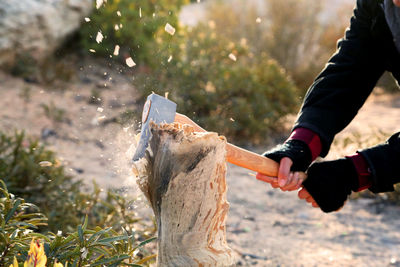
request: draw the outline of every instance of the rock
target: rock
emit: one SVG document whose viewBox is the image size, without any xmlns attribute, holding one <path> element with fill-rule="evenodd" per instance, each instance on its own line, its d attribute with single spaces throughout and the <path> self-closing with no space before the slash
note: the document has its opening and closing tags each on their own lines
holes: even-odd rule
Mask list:
<svg viewBox="0 0 400 267">
<path fill-rule="evenodd" d="M 300 219 L 305 220 L 309 220 L 310 216 L 307 212 L 301 212 L 297 214 L 297 217 Z"/>
<path fill-rule="evenodd" d="M 0 1 L 0 67 L 5 68 L 14 66 L 18 57 L 32 58 L 35 61 L 39 62 L 51 54 L 54 50 L 60 46 L 67 37 L 77 30 L 82 22 L 84 17 L 88 15 L 92 9 L 93 0 L 8 0 L 6 1 Z"/>
<path fill-rule="evenodd" d="M 95 140 L 95 145 L 101 149 L 103 150 L 105 147 L 103 143 L 99 140 Z"/>
<path fill-rule="evenodd" d="M 122 108 L 123 106 L 123 105 L 119 100 L 115 99 L 111 99 L 108 103 L 109 108 L 113 109 L 116 108 Z"/>
<path fill-rule="evenodd" d="M 45 140 L 50 137 L 53 136 L 57 136 L 57 132 L 55 130 L 47 128 L 43 128 L 41 131 L 41 137 L 44 141 Z"/>
<path fill-rule="evenodd" d="M 75 172 L 79 174 L 85 173 L 83 172 L 85 171 L 81 168 L 74 168 Z"/>
<path fill-rule="evenodd" d="M 77 102 L 81 102 L 81 101 L 85 100 L 85 97 L 79 94 L 78 94 L 74 96 L 74 100 Z"/>
</svg>

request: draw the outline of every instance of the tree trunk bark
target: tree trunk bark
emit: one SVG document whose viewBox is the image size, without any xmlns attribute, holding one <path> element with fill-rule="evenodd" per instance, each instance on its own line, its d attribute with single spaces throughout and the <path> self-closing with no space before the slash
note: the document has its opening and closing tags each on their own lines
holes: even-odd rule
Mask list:
<svg viewBox="0 0 400 267">
<path fill-rule="evenodd" d="M 215 133 L 194 133 L 191 126 L 174 123 L 158 125 L 153 124 L 151 128 L 152 136 L 145 157 L 135 164 L 139 176 L 138 183 L 141 189 L 149 200 L 155 214 L 158 230 L 158 243 L 157 266 L 234 266 L 235 262 L 232 250 L 227 246 L 225 223 L 229 207 L 226 197 L 226 140 Z"/>
</svg>

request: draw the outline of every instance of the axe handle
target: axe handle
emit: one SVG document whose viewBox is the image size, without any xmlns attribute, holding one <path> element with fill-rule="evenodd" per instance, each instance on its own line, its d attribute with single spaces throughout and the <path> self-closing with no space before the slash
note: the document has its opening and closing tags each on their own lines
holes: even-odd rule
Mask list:
<svg viewBox="0 0 400 267">
<path fill-rule="evenodd" d="M 273 177 L 277 177 L 278 174 L 279 164 L 273 160 L 255 153 L 236 146 L 227 142 L 226 151 L 227 149 L 227 161 L 238 166 L 257 172 Z"/>
<path fill-rule="evenodd" d="M 227 153 L 227 161 L 238 166 L 257 172 L 273 177 L 277 177 L 278 174 L 279 164 L 273 160 L 250 151 L 241 148 L 229 143 L 228 142 L 226 147 Z M 201 127 L 194 122 L 186 116 L 176 112 L 175 121 L 184 124 L 188 124 L 194 127 L 195 131 L 202 132 L 206 132 L 206 130 Z M 300 177 L 304 180 L 307 176 L 303 173 L 300 173 Z"/>
<path fill-rule="evenodd" d="M 174 122 L 178 122 L 182 124 L 187 124 L 192 126 L 195 130 L 195 132 L 207 132 L 206 130 L 201 127 L 185 115 L 178 113 L 176 113 L 175 116 Z"/>
</svg>

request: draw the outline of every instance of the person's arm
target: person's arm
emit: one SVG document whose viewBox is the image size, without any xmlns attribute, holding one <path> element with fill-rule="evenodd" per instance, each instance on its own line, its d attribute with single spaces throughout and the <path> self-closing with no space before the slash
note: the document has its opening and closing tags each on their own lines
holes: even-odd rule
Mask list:
<svg viewBox="0 0 400 267">
<path fill-rule="evenodd" d="M 317 156 L 325 156 L 328 152 L 334 136 L 346 126 L 347 126 L 357 113 L 376 84 L 386 67 L 387 54 L 395 49 L 391 38 L 390 31 L 385 23 L 382 10 L 379 9 L 378 2 L 369 0 L 358 0 L 350 26 L 346 31 L 344 38 L 338 42 L 338 49 L 329 61 L 325 68 L 317 77 L 307 93 L 297 119 L 293 128 L 293 133 L 306 130 L 317 136 L 308 140 L 314 140 L 312 145 L 299 137 L 290 138 L 282 145 L 263 154 L 281 163 L 284 158 L 285 165 L 281 164 L 278 178 L 280 187 L 287 188 L 288 183 L 297 184 L 289 177 L 294 177 L 290 171 L 304 171 Z M 268 179 L 263 174 L 257 174 L 261 179 Z M 384 30 L 374 31 L 374 26 Z M 291 189 L 298 189 L 291 185 Z"/>
<path fill-rule="evenodd" d="M 320 156 L 324 157 L 328 152 L 334 136 L 349 124 L 362 106 L 386 68 L 388 53 L 387 45 L 391 44 L 391 48 L 395 49 L 389 29 L 386 24 L 380 26 L 383 30 L 378 37 L 373 30 L 377 23 L 385 23 L 383 12 L 379 6 L 378 1 L 358 0 L 350 26 L 346 31 L 344 38 L 339 41 L 337 50 L 324 69 L 318 76 L 306 94 L 302 107 L 293 129 L 306 128 L 316 133 L 321 138 L 322 148 Z"/>
<path fill-rule="evenodd" d="M 369 167 L 369 170 L 371 174 L 371 187 L 368 189 L 375 193 L 392 191 L 394 190 L 393 185 L 396 183 L 400 182 L 400 132 L 393 135 L 384 143 L 371 148 L 366 149 L 360 151 L 360 153 L 366 161 Z"/>
<path fill-rule="evenodd" d="M 304 199 L 315 207 L 319 207 L 325 212 L 330 212 L 339 210 L 344 204 L 351 192 L 356 192 L 361 191 L 370 187 L 372 183 L 371 180 L 371 174 L 369 170 L 367 162 L 361 154 L 357 153 L 357 154 L 336 160 L 312 163 L 307 172 L 307 178 L 303 183 L 303 188 L 300 190 L 298 195 L 300 199 Z"/>
<path fill-rule="evenodd" d="M 368 189 L 375 193 L 393 191 L 393 185 L 400 182 L 400 133 L 396 133 L 389 138 L 387 142 L 361 151 L 354 155 L 336 160 L 313 163 L 307 171 L 308 177 L 303 183 L 303 188 L 299 193 L 299 198 L 311 203 L 315 207 L 319 207 L 325 212 L 336 211 L 342 207 L 352 191 L 356 192 Z"/>
</svg>

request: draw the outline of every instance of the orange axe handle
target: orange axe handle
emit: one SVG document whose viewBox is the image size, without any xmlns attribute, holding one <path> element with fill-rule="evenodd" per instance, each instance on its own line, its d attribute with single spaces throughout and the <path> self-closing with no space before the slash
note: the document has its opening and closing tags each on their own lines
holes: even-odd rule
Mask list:
<svg viewBox="0 0 400 267">
<path fill-rule="evenodd" d="M 250 151 L 241 148 L 229 143 L 228 142 L 226 147 L 227 153 L 227 161 L 238 166 L 257 172 L 273 177 L 277 177 L 278 174 L 279 164 L 273 160 Z"/>
<path fill-rule="evenodd" d="M 228 143 L 226 147 L 227 153 L 227 161 L 238 166 L 257 172 L 273 177 L 277 177 L 278 174 L 279 164 L 273 160 L 250 151 L 243 149 L 232 144 Z M 206 132 L 206 131 L 186 116 L 178 113 L 176 113 L 175 117 L 175 121 L 184 124 L 188 124 L 194 127 L 195 131 L 202 132 Z M 300 177 L 304 180 L 307 176 L 303 173 L 300 173 Z"/>
</svg>

